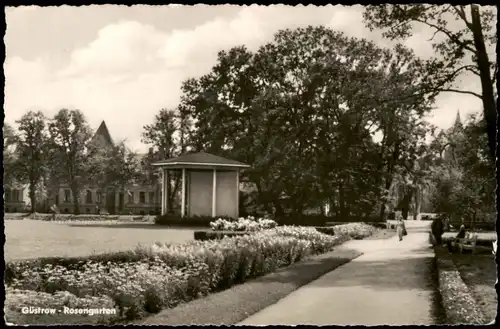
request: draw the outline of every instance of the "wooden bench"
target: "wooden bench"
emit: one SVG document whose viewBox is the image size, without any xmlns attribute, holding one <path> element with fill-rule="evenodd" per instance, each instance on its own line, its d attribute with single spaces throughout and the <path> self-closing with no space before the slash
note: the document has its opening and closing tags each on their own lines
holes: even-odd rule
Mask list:
<svg viewBox="0 0 500 329">
<path fill-rule="evenodd" d="M 474 254 L 475 252 L 478 235 L 476 234 L 467 233 L 465 237 L 466 238 L 458 239 L 458 246 L 461 254 L 465 250 L 471 250 Z"/>
</svg>

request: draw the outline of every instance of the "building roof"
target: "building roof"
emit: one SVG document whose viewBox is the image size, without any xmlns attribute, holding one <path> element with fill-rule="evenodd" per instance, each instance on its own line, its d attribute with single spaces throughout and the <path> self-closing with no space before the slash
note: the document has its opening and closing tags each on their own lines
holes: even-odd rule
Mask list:
<svg viewBox="0 0 500 329">
<path fill-rule="evenodd" d="M 103 137 L 106 142 L 110 145 L 114 145 L 113 141 L 104 120 L 103 120 L 100 125 L 95 134 L 94 137 L 95 139 L 98 135 L 99 136 Z"/>
<path fill-rule="evenodd" d="M 191 153 L 175 158 L 168 159 L 157 162 L 152 165 L 159 166 L 169 166 L 196 165 L 200 166 L 223 167 L 248 168 L 250 166 L 246 164 L 233 160 L 225 158 L 211 154 L 203 152 L 196 153 Z"/>
</svg>

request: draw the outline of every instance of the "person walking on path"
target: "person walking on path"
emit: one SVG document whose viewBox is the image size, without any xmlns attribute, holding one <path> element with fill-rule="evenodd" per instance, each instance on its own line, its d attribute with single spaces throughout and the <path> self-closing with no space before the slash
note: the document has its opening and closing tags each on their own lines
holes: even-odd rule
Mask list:
<svg viewBox="0 0 500 329">
<path fill-rule="evenodd" d="M 403 240 L 403 236 L 406 235 L 405 232 L 406 231 L 404 221 L 401 219 L 403 218 L 398 218 L 397 225 L 396 223 L 397 234 L 399 238 L 399 241 L 401 241 Z"/>
</svg>

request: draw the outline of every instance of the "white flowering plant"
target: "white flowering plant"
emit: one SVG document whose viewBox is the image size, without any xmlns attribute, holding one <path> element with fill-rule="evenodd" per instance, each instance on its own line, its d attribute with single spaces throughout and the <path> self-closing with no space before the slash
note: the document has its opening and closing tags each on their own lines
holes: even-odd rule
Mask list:
<svg viewBox="0 0 500 329">
<path fill-rule="evenodd" d="M 18 312 L 24 306 L 57 307 L 63 305 L 106 305 L 104 307 L 117 309 L 117 319 L 130 321 L 191 300 L 265 274 L 313 255 L 326 252 L 352 237 L 366 236 L 372 232 L 365 224 L 345 225 L 339 226 L 335 236 L 323 234 L 313 228 L 286 226 L 271 228 L 272 223 L 261 221 L 268 224 L 268 229 L 257 229 L 254 234 L 206 241 L 193 240 L 183 244 L 172 244 L 156 243 L 149 245 L 141 245 L 127 252 L 96 256 L 91 259 L 64 259 L 45 264 L 40 261 L 20 261 L 8 264 L 6 273 L 7 293 L 6 305 L 9 312 Z M 355 230 L 362 230 L 359 234 Z"/>
<path fill-rule="evenodd" d="M 363 223 L 350 223 L 348 224 L 338 225 L 333 228 L 335 235 L 347 236 L 352 239 L 363 239 L 372 235 L 376 231 L 376 227 Z"/>
<path fill-rule="evenodd" d="M 269 229 L 277 227 L 277 223 L 273 220 L 266 218 L 262 218 L 256 219 L 252 215 L 246 218 L 242 217 L 235 221 L 231 221 L 224 219 L 220 218 L 210 223 L 210 227 L 215 231 L 243 231 L 252 232 L 259 231 L 265 229 Z"/>
</svg>

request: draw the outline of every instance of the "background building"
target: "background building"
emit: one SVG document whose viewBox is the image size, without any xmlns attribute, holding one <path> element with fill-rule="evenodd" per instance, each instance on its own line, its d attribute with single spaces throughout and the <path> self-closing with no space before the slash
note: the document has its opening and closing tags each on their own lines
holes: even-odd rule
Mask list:
<svg viewBox="0 0 500 329">
<path fill-rule="evenodd" d="M 148 185 L 134 183 L 126 185 L 122 190 L 115 187 L 111 187 L 104 189 L 94 186 L 90 186 L 85 189 L 80 196 L 80 210 L 82 214 L 94 214 L 98 213 L 121 214 L 133 214 L 137 215 L 158 214 L 160 210 L 160 190 L 158 184 Z M 67 182 L 54 183 L 49 189 L 50 190 L 48 202 L 49 206 L 55 204 L 61 213 L 74 213 L 74 207 L 73 203 L 72 192 Z M 103 121 L 97 130 L 91 142 L 97 144 L 99 148 L 111 151 L 115 146 L 105 122 Z M 145 158 L 148 154 L 138 154 L 139 160 Z"/>
</svg>

